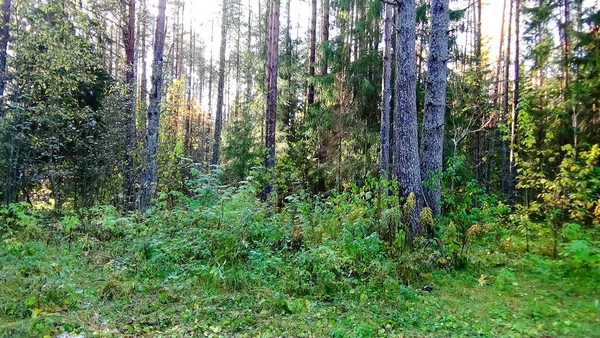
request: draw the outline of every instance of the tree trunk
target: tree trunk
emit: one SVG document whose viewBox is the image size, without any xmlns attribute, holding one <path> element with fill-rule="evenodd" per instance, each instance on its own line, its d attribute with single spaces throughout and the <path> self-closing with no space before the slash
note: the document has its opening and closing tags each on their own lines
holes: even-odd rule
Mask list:
<svg viewBox="0 0 600 338">
<path fill-rule="evenodd" d="M 321 59 L 321 75 L 327 75 L 328 71 L 327 51 L 328 47 L 329 35 L 329 13 L 330 9 L 329 0 L 323 0 L 322 7 L 322 11 L 321 34 L 322 52 Z"/>
<path fill-rule="evenodd" d="M 414 0 L 401 0 L 398 5 L 397 20 L 396 78 L 395 85 L 395 91 L 396 103 L 394 113 L 394 144 L 396 148 L 394 152 L 394 175 L 400 182 L 403 195 L 408 198 L 413 193 L 415 200 L 414 211 L 409 215 L 405 215 L 408 219 L 409 232 L 407 236 L 408 241 L 421 234 L 422 230 L 418 220 L 423 204 L 420 168 L 416 98 L 416 6 Z"/>
<path fill-rule="evenodd" d="M 516 136 L 518 124 L 519 107 L 520 73 L 520 0 L 515 0 L 515 49 L 514 72 L 513 104 L 512 114 L 510 146 L 509 165 L 509 180 L 511 192 L 514 192 L 516 181 L 516 164 L 515 160 L 516 142 Z"/>
<path fill-rule="evenodd" d="M 135 0 L 128 0 L 128 22 L 124 29 L 124 39 L 126 51 L 125 75 L 126 93 L 125 113 L 126 115 L 126 147 L 124 177 L 124 201 L 126 209 L 132 209 L 135 201 L 135 171 L 134 154 L 137 148 L 137 141 L 135 99 L 135 78 L 134 73 L 135 51 Z"/>
<path fill-rule="evenodd" d="M 213 52 L 214 30 L 214 20 L 211 20 L 211 30 L 210 47 L 211 45 L 210 54 L 209 69 L 208 90 L 208 109 L 210 115 L 212 112 L 212 100 L 213 78 Z"/>
<path fill-rule="evenodd" d="M 393 23 L 392 21 L 394 8 L 392 4 L 385 3 L 384 36 L 383 72 L 382 77 L 382 97 L 381 120 L 381 171 L 386 177 L 389 172 L 390 159 L 389 155 L 390 147 L 390 115 L 392 91 L 391 84 L 391 68 L 392 58 L 391 54 L 392 48 L 392 29 Z"/>
<path fill-rule="evenodd" d="M 159 0 L 158 7 L 158 15 L 156 23 L 154 49 L 154 57 L 151 81 L 152 89 L 150 95 L 150 100 L 147 119 L 147 136 L 144 171 L 142 175 L 142 192 L 140 204 L 144 210 L 150 205 L 151 199 L 155 197 L 158 179 L 157 174 L 157 154 L 159 130 L 159 123 L 163 81 L 163 63 L 165 36 L 165 22 L 166 0 Z"/>
<path fill-rule="evenodd" d="M 431 38 L 428 62 L 428 75 L 425 99 L 425 106 L 424 121 L 421 173 L 424 184 L 424 193 L 427 205 L 432 209 L 434 217 L 441 214 L 441 180 L 440 175 L 443 165 L 443 153 L 445 122 L 447 79 L 448 42 L 449 38 L 448 28 L 449 24 L 449 0 L 432 0 L 431 7 Z"/>
<path fill-rule="evenodd" d="M 222 0 L 221 40 L 220 45 L 220 53 L 217 95 L 217 101 L 214 136 L 213 149 L 212 165 L 219 165 L 220 161 L 220 154 L 221 136 L 223 120 L 224 87 L 225 77 L 225 61 L 227 25 L 227 0 Z"/>
<path fill-rule="evenodd" d="M 141 38 L 141 80 L 140 97 L 139 101 L 146 104 L 148 95 L 147 82 L 147 63 L 146 38 L 146 15 L 147 11 L 146 0 L 142 0 L 142 14 L 141 18 L 142 22 L 142 26 L 140 34 Z"/>
<path fill-rule="evenodd" d="M 504 68 L 504 79 L 503 102 L 502 124 L 506 125 L 508 122 L 508 118 L 510 102 L 509 100 L 510 82 L 511 47 L 512 27 L 513 0 L 510 0 L 509 11 L 509 16 L 507 38 L 507 43 Z M 512 193 L 510 175 L 510 159 L 509 161 L 510 153 L 510 146 L 506 140 L 502 140 L 503 164 L 503 171 L 502 175 L 503 189 L 506 195 L 510 196 Z"/>
<path fill-rule="evenodd" d="M 315 75 L 316 48 L 316 32 L 317 10 L 317 0 L 312 0 L 311 12 L 310 35 L 309 68 L 309 81 L 307 102 L 310 107 L 314 102 L 315 92 L 315 88 L 313 82 L 312 82 Z"/>
<path fill-rule="evenodd" d="M 267 42 L 268 46 L 267 71 L 267 97 L 266 122 L 265 145 L 267 152 L 265 160 L 265 167 L 271 171 L 275 166 L 276 125 L 277 101 L 278 54 L 279 30 L 279 16 L 280 0 L 271 0 L 270 11 L 270 16 L 268 28 L 268 38 Z M 265 188 L 264 197 L 268 198 L 271 194 L 274 188 L 273 176 L 271 172 L 271 177 L 270 181 Z"/>
<path fill-rule="evenodd" d="M 2 25 L 0 28 L 0 99 L 3 99 L 6 83 L 7 54 L 7 50 L 10 33 L 9 31 L 10 17 L 11 4 L 11 0 L 4 0 L 0 8 L 2 16 Z M 4 116 L 4 107 L 0 106 L 0 117 Z"/>
</svg>

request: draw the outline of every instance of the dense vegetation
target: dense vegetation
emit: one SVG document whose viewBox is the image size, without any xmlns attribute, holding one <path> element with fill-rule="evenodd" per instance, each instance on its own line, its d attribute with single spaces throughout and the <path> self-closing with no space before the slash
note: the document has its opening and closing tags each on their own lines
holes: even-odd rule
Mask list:
<svg viewBox="0 0 600 338">
<path fill-rule="evenodd" d="M 194 16 L 190 1 L 102 0 L 3 0 L 0 45 L 0 337 L 92 336 L 325 337 L 594 337 L 600 329 L 600 11 L 597 4 L 579 0 L 505 0 L 498 48 L 486 44 L 482 0 L 386 0 L 222 0 L 219 14 Z"/>
</svg>

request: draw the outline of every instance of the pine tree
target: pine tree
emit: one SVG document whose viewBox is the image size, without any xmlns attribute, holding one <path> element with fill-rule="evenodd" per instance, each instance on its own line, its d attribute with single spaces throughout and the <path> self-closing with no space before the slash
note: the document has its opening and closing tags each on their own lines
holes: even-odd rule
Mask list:
<svg viewBox="0 0 600 338">
<path fill-rule="evenodd" d="M 449 35 L 448 31 L 450 10 L 448 0 L 432 0 L 431 7 L 431 38 L 428 62 L 428 74 L 425 101 L 424 125 L 422 139 L 422 157 L 421 170 L 422 178 L 425 183 L 424 192 L 427 205 L 432 209 L 434 217 L 441 214 L 441 182 L 439 176 L 442 170 L 445 121 L 447 76 L 448 45 Z"/>
<path fill-rule="evenodd" d="M 127 8 L 127 23 L 123 29 L 126 52 L 125 74 L 126 96 L 126 104 L 125 108 L 126 122 L 126 146 L 124 176 L 124 193 L 125 207 L 132 208 L 134 203 L 135 187 L 135 172 L 134 153 L 137 147 L 136 126 L 135 91 L 135 86 L 136 82 L 134 68 L 136 39 L 135 38 L 135 21 L 136 15 L 135 4 L 136 0 L 129 0 Z"/>
<path fill-rule="evenodd" d="M 142 192 L 140 206 L 145 209 L 150 205 L 151 200 L 155 197 L 156 193 L 158 177 L 157 172 L 158 166 L 157 155 L 159 131 L 159 124 L 163 82 L 163 64 L 165 37 L 165 22 L 166 0 L 159 0 L 158 7 L 158 14 L 156 24 L 154 42 L 154 56 L 151 81 L 152 89 L 150 95 L 150 101 L 148 109 L 146 140 L 146 147 L 144 169 L 142 176 Z"/>
<path fill-rule="evenodd" d="M 414 0 L 400 0 L 397 11 L 396 66 L 395 97 L 394 124 L 394 154 L 393 165 L 394 175 L 400 182 L 403 195 L 408 198 L 412 195 L 415 201 L 413 211 L 408 217 L 409 232 L 408 236 L 409 240 L 421 234 L 422 229 L 419 223 L 419 217 L 423 204 L 420 168 L 416 98 L 416 6 Z"/>
<path fill-rule="evenodd" d="M 222 3 L 221 39 L 220 46 L 219 69 L 218 73 L 217 96 L 217 103 L 215 121 L 213 149 L 212 165 L 219 165 L 220 161 L 220 156 L 221 136 L 223 124 L 224 96 L 225 72 L 225 64 L 226 60 L 225 57 L 227 37 L 227 0 L 223 0 Z"/>
<path fill-rule="evenodd" d="M 384 45 L 383 64 L 382 87 L 381 123 L 380 140 L 381 138 L 381 171 L 386 175 L 388 174 L 390 162 L 390 116 L 392 92 L 391 84 L 392 46 L 392 38 L 393 14 L 394 8 L 392 4 L 386 2 L 385 6 L 384 31 Z"/>
<path fill-rule="evenodd" d="M 278 63 L 279 56 L 278 54 L 279 32 L 279 16 L 280 0 L 270 0 L 270 11 L 268 27 L 268 36 L 267 40 L 268 48 L 267 73 L 267 100 L 266 119 L 265 146 L 267 150 L 265 161 L 265 167 L 270 170 L 274 169 L 275 165 L 276 130 L 277 110 L 277 93 Z M 265 188 L 264 193 L 266 199 L 270 196 L 274 188 L 273 176 Z"/>
<path fill-rule="evenodd" d="M 10 21 L 11 0 L 3 0 L 2 6 L 0 8 L 0 13 L 2 17 L 2 25 L 0 28 L 0 98 L 4 97 L 4 93 L 6 84 L 6 76 L 5 76 L 7 65 L 7 51 L 10 33 L 9 25 Z M 4 108 L 0 106 L 0 119 L 4 114 Z"/>
</svg>

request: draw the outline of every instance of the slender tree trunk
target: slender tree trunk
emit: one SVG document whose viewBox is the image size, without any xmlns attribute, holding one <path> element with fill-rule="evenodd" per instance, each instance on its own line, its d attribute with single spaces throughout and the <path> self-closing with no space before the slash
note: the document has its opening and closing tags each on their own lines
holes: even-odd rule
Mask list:
<svg viewBox="0 0 600 338">
<path fill-rule="evenodd" d="M 222 0 L 221 40 L 220 45 L 220 53 L 217 95 L 217 101 L 214 136 L 213 149 L 212 165 L 219 165 L 220 161 L 220 154 L 221 136 L 223 120 L 224 93 L 225 71 L 225 61 L 227 27 L 227 0 Z"/>
<path fill-rule="evenodd" d="M 391 84 L 392 44 L 393 13 L 394 9 L 393 5 L 387 3 L 385 4 L 384 35 L 384 46 L 383 63 L 382 86 L 382 97 L 381 120 L 381 162 L 380 164 L 382 173 L 387 176 L 389 172 L 390 158 L 390 115 L 392 92 Z"/>
<path fill-rule="evenodd" d="M 409 233 L 407 237 L 409 241 L 423 232 L 418 220 L 423 204 L 420 168 L 416 98 L 416 6 L 414 0 L 402 0 L 398 2 L 397 21 L 396 75 L 395 88 L 396 103 L 394 113 L 394 160 L 394 175 L 400 180 L 402 193 L 406 198 L 414 194 L 415 201 L 414 210 L 410 215 L 405 215 L 408 219 Z"/>
<path fill-rule="evenodd" d="M 503 102 L 502 124 L 507 125 L 508 121 L 509 108 L 510 104 L 509 98 L 510 84 L 510 75 L 511 53 L 512 22 L 513 4 L 514 0 L 510 0 L 509 11 L 509 17 L 507 37 L 507 43 L 504 68 L 504 79 Z M 510 196 L 512 193 L 510 175 L 510 147 L 507 141 L 503 140 L 502 142 L 503 154 L 503 187 L 506 194 Z"/>
<path fill-rule="evenodd" d="M 158 178 L 157 175 L 157 169 L 158 165 L 157 158 L 160 110 L 162 94 L 163 80 L 163 63 L 165 36 L 165 22 L 166 0 L 159 0 L 158 7 L 158 15 L 156 23 L 154 47 L 154 57 L 151 82 L 152 86 L 147 120 L 148 120 L 147 136 L 144 171 L 142 175 L 142 184 L 141 207 L 145 209 L 150 205 L 151 198 L 155 198 Z"/>
<path fill-rule="evenodd" d="M 267 152 L 265 160 L 265 168 L 272 170 L 275 166 L 276 127 L 277 97 L 278 58 L 279 26 L 279 16 L 280 0 L 271 0 L 270 11 L 270 18 L 268 28 L 268 36 L 267 81 L 267 97 L 266 122 L 265 145 Z M 270 196 L 274 188 L 273 175 L 270 181 L 265 188 L 264 194 L 266 199 Z"/>
<path fill-rule="evenodd" d="M 499 46 L 498 53 L 498 57 L 496 65 L 496 77 L 494 89 L 494 93 L 493 100 L 495 105 L 497 105 L 499 101 L 500 87 L 500 78 L 502 66 L 502 61 L 504 53 L 505 20 L 506 14 L 507 0 L 504 0 L 503 5 L 502 17 L 501 22 L 501 30 Z"/>
<path fill-rule="evenodd" d="M 214 20 L 211 20 L 211 34 L 210 43 L 211 47 L 210 52 L 209 71 L 208 88 L 208 107 L 209 115 L 212 111 L 212 100 L 213 78 L 213 52 L 214 30 Z"/>
<path fill-rule="evenodd" d="M 124 29 L 124 39 L 126 51 L 125 77 L 126 91 L 126 104 L 125 108 L 126 118 L 126 147 L 124 177 L 124 196 L 125 207 L 129 209 L 133 208 L 135 200 L 135 171 L 134 154 L 137 148 L 135 98 L 135 78 L 134 73 L 135 51 L 135 0 L 128 0 L 128 22 Z"/>
<path fill-rule="evenodd" d="M 329 37 L 329 17 L 330 5 L 329 0 L 322 0 L 322 11 L 321 34 L 322 52 L 321 59 L 321 75 L 327 75 L 328 71 L 328 66 L 327 53 Z"/>
<path fill-rule="evenodd" d="M 317 0 L 312 0 L 311 11 L 310 35 L 309 60 L 309 81 L 307 102 L 309 106 L 313 104 L 315 99 L 315 88 L 313 82 L 312 82 L 315 75 L 316 48 L 316 33 L 317 11 Z"/>
<path fill-rule="evenodd" d="M 424 125 L 421 169 L 422 179 L 424 183 L 424 192 L 427 205 L 432 209 L 434 217 L 441 214 L 441 182 L 440 175 L 443 165 L 443 150 L 444 138 L 447 80 L 447 61 L 449 57 L 448 52 L 449 0 L 432 0 L 431 7 L 431 39 L 428 63 L 428 75 L 425 99 Z"/>
<path fill-rule="evenodd" d="M 520 0 L 515 0 L 515 50 L 514 73 L 513 103 L 511 127 L 510 149 L 509 162 L 509 179 L 511 192 L 514 192 L 516 181 L 516 160 L 515 156 L 516 148 L 516 138 L 518 123 L 519 108 L 520 88 Z"/>
<path fill-rule="evenodd" d="M 147 63 L 146 28 L 146 15 L 147 11 L 146 0 L 142 0 L 142 15 L 140 19 L 142 20 L 142 26 L 140 34 L 141 40 L 141 80 L 140 97 L 139 101 L 146 104 L 148 95 L 147 80 Z"/>
<path fill-rule="evenodd" d="M 252 63 L 253 62 L 247 61 L 246 70 L 245 80 L 246 88 L 245 100 L 247 105 L 251 102 L 252 90 L 253 79 L 252 72 L 253 68 Z M 248 28 L 247 41 L 246 54 L 249 59 L 251 55 L 252 45 L 252 11 L 250 5 L 248 8 L 248 24 L 247 22 Z"/>
<path fill-rule="evenodd" d="M 4 0 L 0 9 L 2 16 L 2 25 L 0 28 L 0 100 L 4 100 L 3 99 L 6 83 L 7 54 L 8 43 L 10 34 L 9 30 L 10 18 L 11 4 L 11 0 Z M 4 114 L 4 107 L 0 105 L 0 119 Z"/>
</svg>

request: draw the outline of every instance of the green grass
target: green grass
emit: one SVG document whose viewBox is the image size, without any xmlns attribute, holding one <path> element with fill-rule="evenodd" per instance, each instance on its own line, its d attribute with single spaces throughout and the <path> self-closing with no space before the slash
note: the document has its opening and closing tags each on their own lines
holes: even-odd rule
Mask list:
<svg viewBox="0 0 600 338">
<path fill-rule="evenodd" d="M 91 335 L 111 337 L 140 335 L 174 337 L 200 336 L 223 337 L 235 336 L 332 337 L 597 337 L 600 331 L 600 295 L 598 281 L 582 270 L 577 274 L 565 274 L 554 261 L 534 256 L 500 254 L 502 263 L 495 267 L 474 263 L 464 271 L 438 271 L 426 276 L 419 284 L 405 286 L 390 279 L 378 284 L 360 282 L 328 294 L 295 292 L 283 282 L 284 277 L 278 267 L 269 272 L 267 265 L 249 259 L 245 264 L 228 266 L 222 271 L 197 272 L 191 263 L 170 266 L 158 264 L 165 271 L 150 271 L 144 267 L 151 258 L 145 257 L 142 250 L 153 237 L 123 238 L 113 240 L 69 243 L 54 240 L 25 242 L 0 248 L 0 337 L 28 337 L 53 336 L 62 332 L 79 332 Z M 292 261 L 282 253 L 279 264 L 284 267 Z M 431 292 L 422 291 L 422 284 L 430 284 L 435 289 Z"/>
</svg>

